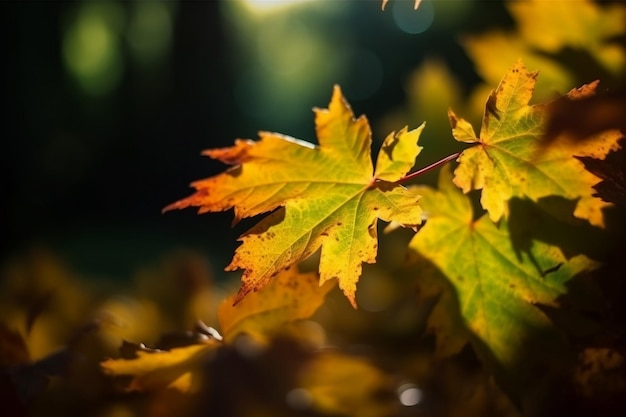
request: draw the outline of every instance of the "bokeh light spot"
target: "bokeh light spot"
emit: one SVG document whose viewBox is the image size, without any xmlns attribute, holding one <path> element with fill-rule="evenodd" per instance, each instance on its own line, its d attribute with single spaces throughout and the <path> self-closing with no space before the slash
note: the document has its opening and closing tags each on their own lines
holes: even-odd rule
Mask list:
<svg viewBox="0 0 626 417">
<path fill-rule="evenodd" d="M 136 2 L 135 9 L 129 24 L 127 37 L 130 48 L 134 56 L 139 63 L 149 65 L 162 60 L 170 49 L 172 32 L 172 27 L 171 14 L 166 3 L 156 2 Z"/>
<path fill-rule="evenodd" d="M 313 404 L 313 398 L 310 392 L 305 389 L 301 388 L 296 388 L 289 391 L 286 396 L 286 401 L 289 406 L 294 409 L 299 410 L 306 410 L 310 408 Z"/>
<path fill-rule="evenodd" d="M 289 8 L 295 4 L 304 2 L 306 0 L 243 0 L 245 6 L 253 13 L 262 15 L 274 12 L 285 11 L 283 10 Z"/>
<path fill-rule="evenodd" d="M 258 50 L 260 61 L 269 71 L 283 75 L 299 73 L 311 64 L 315 47 L 315 42 L 312 35 L 306 26 L 299 22 L 295 21 L 290 23 L 288 26 L 279 24 L 269 25 L 264 28 L 260 33 L 258 40 Z"/>
<path fill-rule="evenodd" d="M 119 49 L 117 31 L 123 16 L 117 6 L 112 3 L 85 3 L 79 10 L 76 17 L 66 30 L 63 42 L 63 56 L 66 67 L 86 93 L 97 96 L 104 95 L 113 89 L 119 82 L 122 72 L 122 61 Z"/>
<path fill-rule="evenodd" d="M 237 352 L 244 358 L 251 359 L 259 357 L 264 351 L 265 347 L 248 335 L 246 334 L 242 334 L 234 339 L 233 345 Z"/>
<path fill-rule="evenodd" d="M 427 30 L 431 25 L 434 19 L 434 9 L 432 3 L 429 1 L 422 1 L 418 10 L 414 10 L 414 2 L 411 0 L 403 0 L 401 1 L 395 1 L 392 3 L 393 7 L 392 12 L 393 18 L 398 28 L 407 33 L 412 34 L 418 34 Z"/>
<path fill-rule="evenodd" d="M 422 401 L 423 397 L 423 392 L 413 384 L 402 384 L 398 389 L 398 396 L 401 403 L 405 406 L 409 407 L 414 406 L 418 404 Z"/>
</svg>

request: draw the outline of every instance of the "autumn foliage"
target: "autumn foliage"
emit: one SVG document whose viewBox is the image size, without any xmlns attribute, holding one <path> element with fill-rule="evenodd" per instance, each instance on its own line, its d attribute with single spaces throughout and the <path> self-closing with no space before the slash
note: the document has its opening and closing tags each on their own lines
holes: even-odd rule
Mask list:
<svg viewBox="0 0 626 417">
<path fill-rule="evenodd" d="M 419 256 L 433 263 L 454 289 L 460 306 L 461 323 L 437 330 L 439 348 L 456 354 L 463 344 L 451 348 L 442 346 L 451 336 L 444 333 L 465 325 L 480 357 L 493 367 L 496 376 L 515 398 L 538 369 L 532 363 L 557 354 L 563 341 L 546 314 L 535 305 L 558 307 L 557 299 L 567 293 L 568 282 L 578 275 L 594 270 L 600 265 L 584 255 L 568 256 L 557 246 L 537 241 L 524 248 L 515 245 L 510 216 L 512 199 L 526 199 L 534 204 L 548 197 L 570 200 L 575 204 L 570 216 L 581 218 L 596 226 L 605 227 L 603 209 L 613 205 L 599 196 L 593 188 L 602 179 L 586 169 L 580 158 L 604 159 L 608 153 L 619 149 L 620 130 L 606 130 L 577 142 L 565 135 L 545 144 L 543 140 L 548 104 L 529 105 L 537 76 L 518 61 L 487 97 L 481 131 L 477 136 L 469 122 L 448 111 L 454 139 L 474 145 L 461 152 L 453 177 L 448 166 L 442 170 L 437 191 L 427 187 L 406 187 L 401 184 L 419 152 L 418 138 L 425 125 L 411 131 L 404 128 L 398 133 L 392 132 L 383 143 L 373 170 L 370 155 L 371 133 L 364 116 L 356 119 L 336 86 L 328 109 L 315 110 L 319 146 L 277 134 L 261 132 L 259 142 L 238 140 L 235 147 L 205 151 L 206 155 L 235 166 L 221 175 L 193 183 L 196 193 L 165 208 L 170 209 L 197 206 L 200 213 L 235 208 L 235 220 L 279 208 L 239 238 L 243 242 L 227 269 L 244 268 L 242 287 L 233 301 L 235 305 L 252 291 L 260 290 L 282 271 L 288 272 L 321 248 L 319 264 L 320 286 L 335 278 L 352 305 L 356 308 L 355 293 L 363 262 L 374 263 L 377 250 L 376 218 L 419 230 L 408 246 Z M 571 91 L 563 100 L 581 99 L 594 94 L 596 82 Z M 474 213 L 466 193 L 481 189 L 480 202 L 486 214 Z M 532 343 L 540 353 L 520 354 L 518 346 Z M 450 311 L 440 320 L 456 320 Z M 291 279 L 305 283 L 294 274 Z"/>
<path fill-rule="evenodd" d="M 438 371 L 455 381 L 470 379 L 450 363 L 462 360 L 479 375 L 466 384 L 474 387 L 465 401 L 450 400 L 450 413 L 432 411 L 436 415 L 460 415 L 469 407 L 475 415 L 549 415 L 566 403 L 574 408 L 612 412 L 626 386 L 624 329 L 619 312 L 604 308 L 624 295 L 606 288 L 623 289 L 623 263 L 624 166 L 619 164 L 624 134 L 621 123 L 594 124 L 582 135 L 552 117 L 562 108 L 592 105 L 602 94 L 599 81 L 571 84 L 572 73 L 554 61 L 548 53 L 584 42 L 600 64 L 624 72 L 624 53 L 603 44 L 604 35 L 624 34 L 624 23 L 600 24 L 611 8 L 624 17 L 624 8 L 612 4 L 605 10 L 590 2 L 582 2 L 586 15 L 560 2 L 510 3 L 524 35 L 500 32 L 463 40 L 490 90 L 479 87 L 483 102 L 480 127 L 468 122 L 474 116 L 468 109 L 449 109 L 450 137 L 441 139 L 462 147 L 450 163 L 431 165 L 440 170 L 436 187 L 422 184 L 414 169 L 432 162 L 419 159 L 429 124 L 416 121 L 417 128 L 400 127 L 378 143 L 365 116 L 356 117 L 338 85 L 333 87 L 328 108 L 314 108 L 316 140 L 310 142 L 271 132 L 260 132 L 257 140 L 237 139 L 232 147 L 205 150 L 203 154 L 227 165 L 223 173 L 191 183 L 193 194 L 167 206 L 164 211 L 194 207 L 200 214 L 233 210 L 233 224 L 254 216 L 257 223 L 244 233 L 226 271 L 241 271 L 241 286 L 215 305 L 214 323 L 197 323 L 182 343 L 145 346 L 141 340 L 125 341 L 118 356 L 100 361 L 99 370 L 119 386 L 114 392 L 173 395 L 171 411 L 203 415 L 329 415 L 382 416 L 407 415 L 396 398 L 421 393 L 408 380 L 436 381 Z M 397 356 L 358 355 L 344 347 L 341 333 L 329 344 L 317 327 L 340 328 L 345 317 L 360 317 L 363 334 L 367 334 L 370 316 L 360 316 L 361 285 L 371 285 L 373 275 L 400 288 L 393 296 L 399 307 L 375 327 L 379 333 L 406 319 L 403 308 L 413 317 L 422 315 L 422 328 L 412 328 Z M 548 16 L 580 22 L 588 31 L 585 40 L 551 25 L 555 37 L 539 36 L 535 26 Z M 541 86 L 545 65 L 548 78 L 568 79 L 567 93 L 549 96 Z M 505 43 L 512 58 L 501 71 L 502 59 L 485 58 L 485 50 Z M 33 363 L 11 374 L 12 381 L 25 379 L 25 369 L 43 373 L 41 364 Z M 402 243 L 392 249 L 396 257 L 379 255 L 395 234 Z M 462 389 L 450 382 L 437 388 L 448 395 Z M 395 342 L 380 336 L 378 349 L 384 352 Z M 248 402 L 236 403 L 236 393 L 242 392 Z M 422 363 L 421 351 L 429 350 L 427 366 Z M 411 351 L 415 339 L 428 342 Z M 381 295 L 389 287 L 379 283 Z M 80 331 L 78 339 L 91 330 Z"/>
</svg>

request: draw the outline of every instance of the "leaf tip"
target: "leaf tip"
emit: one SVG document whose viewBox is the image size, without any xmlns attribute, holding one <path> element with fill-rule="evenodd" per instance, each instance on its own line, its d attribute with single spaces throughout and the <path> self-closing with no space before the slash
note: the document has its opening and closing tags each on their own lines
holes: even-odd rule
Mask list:
<svg viewBox="0 0 626 417">
<path fill-rule="evenodd" d="M 337 103 L 344 106 L 350 108 L 343 96 L 341 88 L 339 84 L 334 84 L 329 104 L 327 108 L 314 107 L 313 109 L 314 113 L 318 116 L 322 114 L 331 112 L 332 107 Z"/>
<path fill-rule="evenodd" d="M 250 288 L 249 288 L 244 284 L 239 290 L 236 295 L 233 301 L 232 306 L 233 307 L 237 306 L 245 297 L 251 290 Z"/>
<path fill-rule="evenodd" d="M 348 286 L 342 285 L 342 283 L 340 280 L 339 286 L 340 288 L 351 305 L 355 310 L 359 308 L 358 307 L 356 299 L 356 284 L 353 284 Z M 320 284 L 323 284 L 322 280 L 320 280 Z"/>
<path fill-rule="evenodd" d="M 333 98 L 336 96 L 343 97 L 342 90 L 339 84 L 334 84 L 333 87 Z"/>
<path fill-rule="evenodd" d="M 189 198 L 185 198 L 174 202 L 166 206 L 161 210 L 161 214 L 174 210 L 178 210 L 186 208 L 190 206 Z"/>
<path fill-rule="evenodd" d="M 448 108 L 447 115 L 448 115 L 448 119 L 453 130 L 454 129 L 455 129 L 458 122 L 458 118 L 457 116 L 451 108 Z"/>
</svg>

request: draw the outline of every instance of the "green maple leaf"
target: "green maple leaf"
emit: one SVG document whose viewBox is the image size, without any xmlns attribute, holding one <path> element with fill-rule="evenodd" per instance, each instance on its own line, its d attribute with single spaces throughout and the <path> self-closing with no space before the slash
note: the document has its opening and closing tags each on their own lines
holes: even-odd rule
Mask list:
<svg viewBox="0 0 626 417">
<path fill-rule="evenodd" d="M 538 73 L 528 71 L 520 60 L 503 77 L 497 89 L 491 92 L 486 104 L 480 135 L 476 135 L 470 124 L 450 111 L 449 116 L 456 141 L 476 144 L 464 151 L 458 159 L 459 165 L 455 172 L 454 183 L 466 192 L 482 189 L 481 202 L 494 222 L 508 215 L 508 201 L 514 197 L 528 197 L 534 201 L 547 196 L 558 196 L 578 201 L 573 215 L 587 220 L 594 225 L 604 227 L 603 208 L 612 205 L 595 196 L 593 187 L 601 179 L 585 169 L 584 164 L 574 156 L 604 159 L 609 152 L 619 148 L 619 139 L 623 136 L 617 129 L 599 133 L 583 141 L 572 141 L 561 138 L 544 147 L 543 138 L 547 113 L 545 105 L 529 105 Z M 593 93 L 593 87 L 587 86 L 585 95 Z"/>
<path fill-rule="evenodd" d="M 545 352 L 558 350 L 561 339 L 549 319 L 537 304 L 558 307 L 556 299 L 567 292 L 566 284 L 577 274 L 596 268 L 597 264 L 581 254 L 567 259 L 559 248 L 534 240 L 525 252 L 518 253 L 512 243 L 506 219 L 495 224 L 485 214 L 475 221 L 470 201 L 452 182 L 452 176 L 447 166 L 441 172 L 438 190 L 427 187 L 416 187 L 422 197 L 421 203 L 428 221 L 410 242 L 410 247 L 435 265 L 450 283 L 456 292 L 461 320 L 473 335 L 472 343 L 483 358 L 506 383 L 521 384 L 528 381 L 522 374 L 538 371 L 541 365 L 536 363 Z M 458 327 L 449 321 L 443 329 Z M 449 338 L 453 336 L 444 334 L 438 337 Z"/>
<path fill-rule="evenodd" d="M 315 109 L 316 128 L 319 146 L 274 133 L 260 132 L 260 141 L 238 140 L 233 147 L 206 151 L 205 154 L 235 167 L 217 176 L 193 183 L 196 193 L 165 208 L 169 209 L 197 206 L 200 213 L 235 209 L 235 220 L 280 208 L 268 216 L 239 238 L 242 242 L 227 270 L 243 269 L 243 284 L 234 303 L 239 302 L 245 295 L 266 285 L 278 273 L 312 254 L 321 247 L 320 284 L 335 278 L 352 305 L 356 307 L 355 294 L 363 263 L 374 263 L 377 252 L 377 220 L 393 221 L 410 227 L 421 223 L 421 210 L 417 203 L 420 196 L 395 182 L 408 172 L 421 148 L 417 144 L 423 125 L 412 131 L 405 129 L 386 137 L 373 170 L 371 155 L 371 130 L 365 117 L 354 118 L 353 112 L 343 98 L 339 87 L 335 87 L 329 109 Z"/>
</svg>

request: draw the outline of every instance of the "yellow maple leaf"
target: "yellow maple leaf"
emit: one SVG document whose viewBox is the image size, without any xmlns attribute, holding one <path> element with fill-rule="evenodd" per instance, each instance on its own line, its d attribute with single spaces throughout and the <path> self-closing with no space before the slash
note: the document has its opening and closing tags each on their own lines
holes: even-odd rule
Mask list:
<svg viewBox="0 0 626 417">
<path fill-rule="evenodd" d="M 604 159 L 609 152 L 619 148 L 619 140 L 622 136 L 618 130 L 609 130 L 593 136 L 584 141 L 571 141 L 561 138 L 544 147 L 542 141 L 547 113 L 544 105 L 529 105 L 538 73 L 528 71 L 519 60 L 502 79 L 496 90 L 492 91 L 486 103 L 480 135 L 476 135 L 470 124 L 450 111 L 449 116 L 453 130 L 453 135 L 457 141 L 476 144 L 462 152 L 458 160 L 460 164 L 455 171 L 454 183 L 466 193 L 472 190 L 482 190 L 481 204 L 489 213 L 491 220 L 496 221 L 508 215 L 508 201 L 513 197 L 528 197 L 534 201 L 547 196 L 560 196 L 567 199 L 578 200 L 573 216 L 584 219 L 597 226 L 605 226 L 602 209 L 610 204 L 594 196 L 595 191 L 592 187 L 601 179 L 585 169 L 583 164 L 576 156 Z"/>
<path fill-rule="evenodd" d="M 363 263 L 375 263 L 377 251 L 377 220 L 394 221 L 408 227 L 421 223 L 421 210 L 417 204 L 419 197 L 416 193 L 394 182 L 402 178 L 411 168 L 421 148 L 416 144 L 424 125 L 410 131 L 405 128 L 388 136 L 384 141 L 373 170 L 371 155 L 371 131 L 365 116 L 356 118 L 336 85 L 328 109 L 315 109 L 316 132 L 320 146 L 275 133 L 261 132 L 259 141 L 238 140 L 233 147 L 204 151 L 206 155 L 235 166 L 224 173 L 192 184 L 197 191 L 189 197 L 168 206 L 165 210 L 197 206 L 200 213 L 235 209 L 235 221 L 279 208 L 239 238 L 241 243 L 226 270 L 244 269 L 242 286 L 234 302 L 238 302 L 250 292 L 260 289 L 281 271 L 321 249 L 319 269 L 321 284 L 335 277 L 351 304 L 356 307 L 355 294 Z"/>
<path fill-rule="evenodd" d="M 127 391 L 142 391 L 167 388 L 176 389 L 182 392 L 194 392 L 198 390 L 202 383 L 203 364 L 212 358 L 221 343 L 215 340 L 209 339 L 204 343 L 176 348 L 168 351 L 160 350 L 141 349 L 136 352 L 137 357 L 132 359 L 109 359 L 100 363 L 101 367 L 106 374 L 120 376 L 133 376 L 127 387 Z"/>
<path fill-rule="evenodd" d="M 305 319 L 311 316 L 323 303 L 327 293 L 334 287 L 334 282 L 327 282 L 321 287 L 318 283 L 318 276 L 314 273 L 300 273 L 294 267 L 280 273 L 265 287 L 261 291 L 251 294 L 235 306 L 233 305 L 236 295 L 232 295 L 223 301 L 218 310 L 218 317 L 224 339 L 227 343 L 232 341 L 236 336 L 244 332 L 261 342 L 266 342 L 271 335 L 282 325 L 300 319 Z"/>
</svg>

